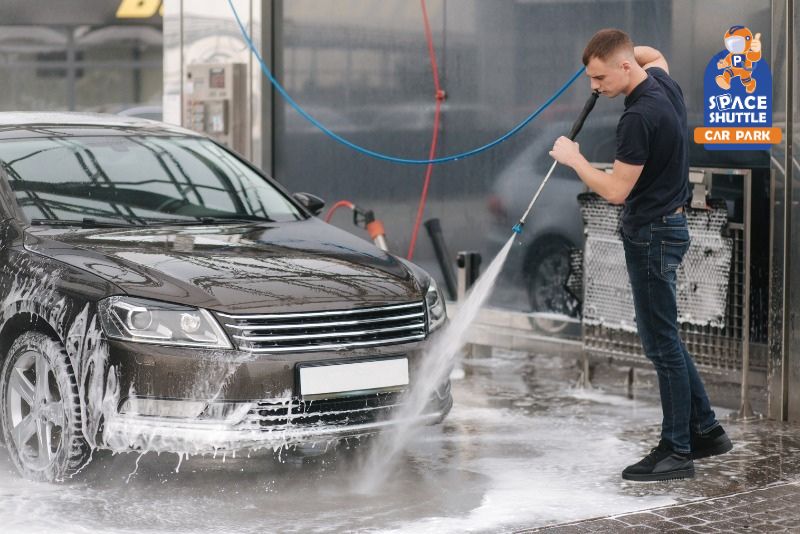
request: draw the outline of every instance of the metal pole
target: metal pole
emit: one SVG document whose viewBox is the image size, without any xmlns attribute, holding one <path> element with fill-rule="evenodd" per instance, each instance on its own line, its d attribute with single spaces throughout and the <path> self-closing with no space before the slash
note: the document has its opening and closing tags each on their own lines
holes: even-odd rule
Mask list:
<svg viewBox="0 0 800 534">
<path fill-rule="evenodd" d="M 554 161 L 540 185 L 526 210 L 520 220 L 521 223 L 524 223 L 529 215 L 535 203 L 549 179 L 556 166 L 558 162 Z"/>
<path fill-rule="evenodd" d="M 261 76 L 262 82 L 263 121 L 262 130 L 264 137 L 262 141 L 262 168 L 272 176 L 277 176 L 275 156 L 278 150 L 278 134 L 286 138 L 285 123 L 285 115 L 280 98 L 272 83 L 265 76 Z M 261 27 L 269 31 L 269 36 L 262 36 L 262 48 L 268 47 L 268 54 L 265 54 L 270 62 L 268 66 L 284 84 L 288 84 L 287 68 L 285 64 L 286 42 L 284 38 L 284 5 L 282 0 L 278 1 L 268 0 L 266 6 L 262 9 L 262 13 L 269 13 L 269 22 Z M 290 60 L 289 71 L 294 66 Z"/>
<path fill-rule="evenodd" d="M 66 81 L 67 85 L 67 103 L 69 111 L 75 111 L 76 107 L 76 89 L 75 85 L 77 77 L 75 34 L 76 29 L 73 25 L 66 28 L 67 35 L 66 52 L 66 59 L 67 67 L 66 69 L 67 77 Z"/>
<path fill-rule="evenodd" d="M 188 120 L 184 109 L 185 101 L 185 78 L 186 74 L 184 70 L 184 43 L 185 39 L 184 32 L 184 7 L 183 0 L 180 0 L 179 15 L 179 52 L 180 74 L 179 88 L 180 122 L 181 126 L 185 124 L 185 120 Z"/>
<path fill-rule="evenodd" d="M 790 393 L 789 366 L 790 362 L 791 332 L 789 322 L 791 307 L 791 271 L 792 267 L 791 256 L 792 233 L 793 181 L 794 174 L 791 164 L 793 157 L 794 107 L 794 42 L 795 38 L 794 17 L 794 0 L 787 1 L 785 34 L 786 52 L 786 74 L 785 78 L 786 112 L 785 166 L 784 209 L 784 241 L 783 288 L 781 376 L 781 419 L 787 422 L 790 418 L 790 410 L 794 411 L 794 407 L 790 406 L 789 397 Z"/>
<path fill-rule="evenodd" d="M 752 183 L 752 171 L 742 175 L 743 183 L 743 196 L 744 226 L 743 233 L 744 261 L 743 267 L 744 275 L 742 322 L 742 368 L 740 409 L 737 417 L 742 419 L 754 416 L 749 397 L 750 322 L 751 252 L 751 205 Z"/>
</svg>

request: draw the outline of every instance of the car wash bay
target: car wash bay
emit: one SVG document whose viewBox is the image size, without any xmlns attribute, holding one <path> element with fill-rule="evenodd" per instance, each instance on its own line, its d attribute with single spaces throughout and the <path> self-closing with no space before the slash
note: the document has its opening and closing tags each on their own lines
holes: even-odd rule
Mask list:
<svg viewBox="0 0 800 534">
<path fill-rule="evenodd" d="M 792 213 L 798 194 L 797 136 L 787 135 L 772 153 L 712 154 L 697 146 L 691 158 L 698 182 L 723 203 L 730 216 L 732 276 L 722 308 L 735 307 L 722 331 L 688 331 L 701 353 L 703 371 L 718 388 L 712 396 L 737 448 L 728 456 L 698 462 L 698 478 L 668 485 L 633 485 L 619 480 L 620 469 L 649 450 L 657 439 L 659 414 L 654 382 L 628 331 L 618 334 L 588 323 L 566 294 L 550 292 L 569 271 L 570 249 L 584 250 L 579 182 L 558 168 L 524 234 L 526 240 L 513 250 L 490 306 L 473 331 L 471 348 L 453 374 L 454 409 L 440 426 L 427 428 L 412 441 L 386 484 L 367 496 L 354 490 L 369 440 L 225 458 L 99 453 L 78 481 L 48 488 L 19 479 L 4 450 L 0 448 L 0 516 L 11 531 L 187 531 L 290 532 L 364 530 L 453 532 L 513 530 L 646 509 L 748 490 L 799 476 L 797 428 L 787 423 L 800 421 L 798 335 L 789 314 L 797 300 L 798 264 L 791 245 L 799 217 Z M 701 124 L 702 70 L 729 23 L 742 21 L 765 29 L 764 47 L 773 70 L 775 124 L 789 131 L 797 120 L 790 25 L 798 18 L 783 2 L 612 2 L 603 4 L 511 2 L 489 8 L 483 3 L 441 1 L 427 3 L 444 91 L 438 155 L 459 152 L 496 137 L 526 115 L 577 69 L 582 43 L 599 27 L 618 26 L 666 51 L 690 108 L 690 125 Z M 428 155 L 436 102 L 418 3 L 396 2 L 235 2 L 285 86 L 312 115 L 345 137 L 392 154 L 423 158 Z M 225 4 L 164 2 L 164 119 L 189 126 L 199 86 L 188 83 L 187 75 L 228 66 L 238 79 L 224 140 L 293 190 L 315 193 L 332 205 L 343 198 L 374 211 L 386 224 L 389 249 L 403 256 L 410 246 L 425 169 L 374 161 L 334 144 L 275 96 L 248 52 Z M 488 265 L 549 166 L 545 148 L 566 131 L 589 92 L 577 83 L 547 115 L 487 156 L 434 168 L 425 218 L 440 218 L 450 251 L 478 250 Z M 613 160 L 613 144 L 608 141 L 622 102 L 600 101 L 582 133 L 581 146 L 599 164 Z M 431 243 L 422 233 L 413 259 L 442 281 Z M 740 411 L 743 398 L 770 420 L 742 422 L 726 419 Z M 338 214 L 332 223 L 367 238 L 348 216 Z M 720 28 L 696 27 L 696 20 L 716 21 Z M 749 383 L 740 396 L 743 366 Z"/>
</svg>

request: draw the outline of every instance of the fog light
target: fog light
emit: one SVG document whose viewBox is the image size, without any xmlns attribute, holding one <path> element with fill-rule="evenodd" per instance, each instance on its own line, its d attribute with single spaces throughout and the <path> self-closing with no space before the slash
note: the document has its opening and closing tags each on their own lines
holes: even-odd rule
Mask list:
<svg viewBox="0 0 800 534">
<path fill-rule="evenodd" d="M 126 401 L 120 410 L 120 414 L 161 417 L 186 418 L 196 418 L 203 412 L 206 406 L 206 402 L 200 401 L 176 400 L 138 398 L 134 397 Z"/>
</svg>

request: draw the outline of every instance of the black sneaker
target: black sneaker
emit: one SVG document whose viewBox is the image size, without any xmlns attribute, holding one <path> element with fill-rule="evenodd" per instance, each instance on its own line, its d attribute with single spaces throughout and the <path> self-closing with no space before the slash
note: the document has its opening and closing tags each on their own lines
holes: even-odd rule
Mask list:
<svg viewBox="0 0 800 534">
<path fill-rule="evenodd" d="M 691 437 L 692 459 L 699 459 L 717 455 L 723 454 L 731 450 L 733 446 L 731 441 L 721 426 L 717 426 L 706 434 L 698 434 L 692 433 Z"/>
<path fill-rule="evenodd" d="M 626 480 L 637 481 L 659 481 L 692 478 L 695 473 L 692 459 L 689 454 L 681 454 L 673 451 L 671 447 L 662 439 L 656 448 L 652 449 L 650 453 L 639 462 L 624 469 L 621 477 Z"/>
</svg>

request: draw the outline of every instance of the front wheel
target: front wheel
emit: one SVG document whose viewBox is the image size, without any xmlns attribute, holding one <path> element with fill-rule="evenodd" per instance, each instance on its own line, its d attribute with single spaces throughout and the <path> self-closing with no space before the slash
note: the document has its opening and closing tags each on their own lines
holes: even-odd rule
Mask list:
<svg viewBox="0 0 800 534">
<path fill-rule="evenodd" d="M 59 342 L 40 332 L 26 332 L 16 339 L 9 350 L 0 375 L 0 424 L 10 457 L 22 476 L 31 480 L 51 482 L 61 480 L 76 473 L 88 461 L 90 449 L 82 434 L 78 386 L 64 347 Z"/>
</svg>

